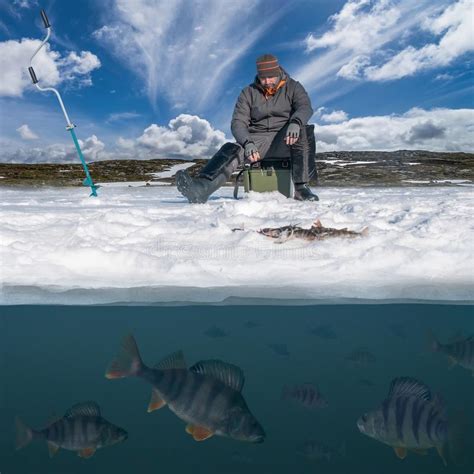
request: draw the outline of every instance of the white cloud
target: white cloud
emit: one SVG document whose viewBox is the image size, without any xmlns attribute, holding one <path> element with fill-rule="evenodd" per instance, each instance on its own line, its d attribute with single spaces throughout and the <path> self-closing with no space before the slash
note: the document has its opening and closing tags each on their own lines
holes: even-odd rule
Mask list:
<svg viewBox="0 0 474 474">
<path fill-rule="evenodd" d="M 92 81 L 90 75 L 92 71 L 101 67 L 100 61 L 98 57 L 89 51 L 81 51 L 80 55 L 72 51 L 67 56 L 59 61 L 59 66 L 61 69 L 61 76 L 70 81 L 80 77 L 80 81 L 81 85 L 92 85 Z"/>
<path fill-rule="evenodd" d="M 322 91 L 327 90 L 332 99 L 348 91 L 346 86 L 339 87 L 335 93 L 333 87 L 336 77 L 352 79 L 361 77 L 365 68 L 369 66 L 373 58 L 383 59 L 386 55 L 388 47 L 397 47 L 413 28 L 418 27 L 427 16 L 436 10 L 436 0 L 419 0 L 415 2 L 411 0 L 382 0 L 378 1 L 368 0 L 349 0 L 338 13 L 330 17 L 327 31 L 317 35 L 313 34 L 308 36 L 305 42 L 306 49 L 309 59 L 292 75 L 302 82 L 309 91 L 317 89 L 320 97 L 325 97 Z"/>
<path fill-rule="evenodd" d="M 18 97 L 22 95 L 25 89 L 30 86 L 31 80 L 28 74 L 28 68 L 31 57 L 37 47 L 41 44 L 40 40 L 23 39 L 19 41 L 11 40 L 0 42 L 0 96 Z M 35 56 L 34 67 L 36 72 L 42 83 L 49 86 L 56 86 L 60 81 L 59 71 L 57 66 L 57 62 L 60 56 L 57 52 L 53 51 L 52 52 L 47 45 Z"/>
<path fill-rule="evenodd" d="M 454 79 L 454 76 L 451 74 L 445 73 L 441 73 L 443 74 L 438 74 L 435 78 L 435 80 L 440 81 L 450 81 Z"/>
<path fill-rule="evenodd" d="M 135 141 L 132 139 L 124 139 L 123 137 L 119 137 L 117 141 L 117 145 L 121 148 L 128 150 L 132 150 L 135 146 Z"/>
<path fill-rule="evenodd" d="M 370 58 L 365 55 L 357 55 L 352 58 L 349 62 L 341 67 L 337 73 L 337 77 L 342 77 L 346 79 L 357 79 L 361 78 L 366 67 L 370 65 Z"/>
<path fill-rule="evenodd" d="M 472 0 L 461 0 L 448 7 L 439 15 L 425 20 L 423 24 L 424 29 L 436 35 L 443 34 L 438 43 L 429 43 L 420 48 L 409 46 L 395 55 L 388 61 L 382 65 L 368 66 L 363 73 L 366 79 L 373 81 L 387 81 L 413 75 L 421 71 L 449 65 L 455 60 L 467 53 L 474 51 L 473 16 L 473 5 Z"/>
<path fill-rule="evenodd" d="M 219 91 L 225 89 L 226 81 L 235 69 L 239 60 L 275 21 L 284 14 L 287 6 L 280 6 L 271 13 L 265 10 L 265 5 L 259 0 L 205 0 L 198 2 L 159 0 L 116 0 L 112 8 L 103 13 L 108 17 L 107 23 L 93 34 L 101 42 L 128 67 L 142 79 L 150 102 L 155 108 L 158 95 L 166 97 L 173 106 L 178 105 L 204 109 L 207 103 L 219 96 Z"/>
<path fill-rule="evenodd" d="M 116 142 L 116 149 L 107 149 L 104 143 L 94 134 L 85 140 L 79 140 L 82 151 L 87 160 L 96 161 L 110 159 L 148 159 L 171 158 L 182 159 L 211 158 L 215 153 L 227 140 L 224 133 L 213 128 L 208 121 L 197 116 L 182 114 L 170 121 L 166 127 L 152 124 L 143 131 L 142 135 L 135 139 L 119 137 Z M 32 148 L 16 147 L 14 143 L 2 144 L 0 139 L 0 162 L 18 162 L 31 163 L 48 162 L 53 163 L 80 162 L 73 144 L 54 144 L 44 148 L 36 147 Z"/>
<path fill-rule="evenodd" d="M 17 7 L 28 9 L 38 5 L 38 1 L 36 0 L 14 0 L 13 3 L 14 6 L 19 6 Z"/>
<path fill-rule="evenodd" d="M 357 150 L 376 150 L 421 149 L 435 151 L 458 151 L 471 152 L 474 148 L 474 109 L 441 109 L 426 110 L 418 108 L 414 108 L 402 115 L 370 116 L 350 119 L 337 124 L 321 125 L 316 125 L 315 130 L 318 151 Z"/>
<path fill-rule="evenodd" d="M 73 143 L 70 144 L 53 144 L 46 147 L 23 148 L 23 147 L 7 150 L 3 150 L 0 157 L 0 161 L 6 163 L 81 163 Z M 106 159 L 112 159 L 114 155 L 106 152 L 104 143 L 99 140 L 94 134 L 85 140 L 78 140 L 86 161 L 94 161 Z"/>
<path fill-rule="evenodd" d="M 87 160 L 96 161 L 102 159 L 110 158 L 110 156 L 104 156 L 105 144 L 98 139 L 96 135 L 92 135 L 92 136 L 88 138 L 84 141 L 79 140 L 80 146 L 82 151 Z"/>
<path fill-rule="evenodd" d="M 19 133 L 22 139 L 27 140 L 34 140 L 39 138 L 29 127 L 27 124 L 24 124 L 15 130 L 19 132 Z"/>
<path fill-rule="evenodd" d="M 64 81 L 71 84 L 91 85 L 90 73 L 101 65 L 96 55 L 84 50 L 78 55 L 72 51 L 68 56 L 63 57 L 57 52 L 50 49 L 48 44 L 34 57 L 33 66 L 37 76 L 40 81 L 40 85 L 55 86 Z M 8 40 L 0 43 L 0 96 L 15 97 L 21 97 L 26 90 L 31 87 L 31 81 L 28 72 L 31 57 L 37 47 L 41 44 L 41 40 L 36 40 L 24 38 L 20 40 Z"/>
<path fill-rule="evenodd" d="M 135 119 L 141 116 L 140 114 L 133 112 L 122 112 L 118 113 L 110 113 L 106 121 L 109 123 L 122 121 Z"/>
<path fill-rule="evenodd" d="M 331 112 L 327 112 L 327 108 L 321 107 L 317 109 L 314 115 L 314 119 L 327 123 L 337 123 L 345 121 L 349 118 L 346 112 L 342 110 L 335 110 Z"/>
<path fill-rule="evenodd" d="M 401 115 L 371 116 L 348 119 L 338 123 L 315 124 L 315 130 L 318 152 L 343 150 L 347 151 L 366 150 L 392 151 L 402 149 L 419 149 L 435 151 L 458 151 L 471 152 L 474 148 L 474 109 L 438 109 L 428 110 L 414 108 Z M 84 140 L 80 140 L 80 145 L 87 160 L 126 159 L 148 159 L 171 158 L 185 159 L 210 158 L 227 141 L 223 132 L 213 129 L 207 121 L 196 116 L 182 114 L 169 122 L 168 126 L 160 126 L 153 124 L 146 128 L 141 136 L 136 139 L 119 137 L 116 143 L 116 149 L 106 149 L 105 144 L 94 135 Z M 49 163 L 80 163 L 73 144 L 56 144 L 41 148 L 14 147 L 14 143 L 3 143 L 0 138 L 0 162 Z M 330 116 L 334 112 L 326 113 L 322 107 L 316 113 L 316 121 L 321 123 L 326 115 Z M 343 111 L 336 111 L 342 117 Z"/>
<path fill-rule="evenodd" d="M 307 51 L 311 51 L 315 49 L 332 47 L 343 48 L 353 52 L 359 53 L 373 51 L 373 41 L 378 43 L 381 37 L 395 25 L 400 18 L 401 14 L 401 10 L 390 0 L 380 0 L 376 2 L 371 2 L 371 0 L 351 0 L 344 5 L 340 12 L 330 17 L 329 22 L 333 24 L 333 28 L 325 33 L 320 38 L 310 34 L 306 40 L 306 45 Z"/>
<path fill-rule="evenodd" d="M 167 127 L 164 127 L 153 124 L 145 129 L 144 133 L 137 140 L 137 144 L 147 149 L 157 157 L 177 157 L 186 159 L 201 158 L 209 158 L 227 141 L 224 133 L 218 130 L 214 130 L 208 121 L 192 115 L 182 114 L 170 121 Z"/>
</svg>

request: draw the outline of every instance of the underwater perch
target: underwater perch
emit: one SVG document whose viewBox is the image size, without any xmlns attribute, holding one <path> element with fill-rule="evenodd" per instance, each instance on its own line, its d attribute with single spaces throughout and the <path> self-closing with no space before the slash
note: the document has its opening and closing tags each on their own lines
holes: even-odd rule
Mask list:
<svg viewBox="0 0 474 474">
<path fill-rule="evenodd" d="M 351 238 L 368 235 L 368 228 L 366 227 L 360 232 L 353 231 L 346 228 L 338 229 L 334 228 L 324 227 L 318 218 L 313 224 L 310 229 L 306 229 L 295 225 L 291 225 L 274 228 L 264 228 L 257 231 L 259 233 L 271 238 L 276 239 L 276 243 L 282 243 L 295 238 L 309 241 L 318 240 L 323 240 L 332 237 L 342 237 Z M 232 231 L 240 230 L 244 230 L 241 228 L 236 228 Z"/>
</svg>

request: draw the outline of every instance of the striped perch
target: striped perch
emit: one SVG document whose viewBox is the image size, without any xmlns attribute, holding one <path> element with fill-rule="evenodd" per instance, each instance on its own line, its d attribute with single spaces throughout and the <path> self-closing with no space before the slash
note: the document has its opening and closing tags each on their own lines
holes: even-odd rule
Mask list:
<svg viewBox="0 0 474 474">
<path fill-rule="evenodd" d="M 360 417 L 357 423 L 360 432 L 383 443 L 393 447 L 398 457 L 404 460 L 408 450 L 424 455 L 427 449 L 436 448 L 445 465 L 447 464 L 444 454 L 444 448 L 448 440 L 448 424 L 444 404 L 439 396 L 432 397 L 430 389 L 422 383 L 413 378 L 401 377 L 392 381 L 388 396 L 379 408 Z"/>
<path fill-rule="evenodd" d="M 466 338 L 459 338 L 455 341 L 447 344 L 441 344 L 430 331 L 429 336 L 431 344 L 431 349 L 435 352 L 439 352 L 447 356 L 448 356 L 451 366 L 458 365 L 471 371 L 471 372 L 474 377 L 474 335 Z"/>
<path fill-rule="evenodd" d="M 16 421 L 16 429 L 17 435 L 16 446 L 19 450 L 27 445 L 34 439 L 43 439 L 47 440 L 50 457 L 53 457 L 60 448 L 77 452 L 80 457 L 87 458 L 91 457 L 97 449 L 112 445 L 127 439 L 128 435 L 126 431 L 104 419 L 101 415 L 99 406 L 94 402 L 89 401 L 77 404 L 70 408 L 63 417 L 52 421 L 47 428 L 40 430 L 34 430 L 25 425 L 17 416 Z"/>
<path fill-rule="evenodd" d="M 181 419 L 187 423 L 186 431 L 197 441 L 202 441 L 215 435 L 223 436 L 238 440 L 259 443 L 264 442 L 265 434 L 263 429 L 250 411 L 241 393 L 244 383 L 244 375 L 239 367 L 217 360 L 200 361 L 188 369 L 181 351 L 172 354 L 153 368 L 146 366 L 141 359 L 135 339 L 130 334 L 124 338 L 119 356 L 111 363 L 105 377 L 111 379 L 134 376 L 144 379 L 153 386 L 151 400 L 148 408 L 149 412 L 159 409 L 166 405 Z"/>
<path fill-rule="evenodd" d="M 282 400 L 292 400 L 309 409 L 313 409 L 324 408 L 328 406 L 328 402 L 322 395 L 318 388 L 309 383 L 302 384 L 291 386 L 284 386 L 282 392 Z"/>
</svg>

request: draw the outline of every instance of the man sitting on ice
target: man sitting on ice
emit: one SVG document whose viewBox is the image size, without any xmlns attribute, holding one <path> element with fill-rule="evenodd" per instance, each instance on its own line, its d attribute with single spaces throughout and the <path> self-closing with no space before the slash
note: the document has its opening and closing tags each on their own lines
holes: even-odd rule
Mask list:
<svg viewBox="0 0 474 474">
<path fill-rule="evenodd" d="M 253 83 L 243 89 L 238 98 L 232 118 L 231 129 L 237 143 L 226 143 L 209 161 L 196 178 L 192 178 L 185 170 L 179 170 L 176 176 L 177 189 L 192 203 L 205 203 L 210 195 L 225 183 L 237 167 L 245 162 L 254 163 L 267 157 L 278 158 L 291 158 L 293 179 L 295 186 L 294 199 L 305 201 L 317 201 L 318 197 L 312 192 L 308 185 L 311 178 L 316 175 L 314 125 L 306 125 L 313 112 L 309 96 L 302 85 L 291 78 L 279 64 L 277 58 L 269 53 L 257 58 L 257 75 Z"/>
</svg>

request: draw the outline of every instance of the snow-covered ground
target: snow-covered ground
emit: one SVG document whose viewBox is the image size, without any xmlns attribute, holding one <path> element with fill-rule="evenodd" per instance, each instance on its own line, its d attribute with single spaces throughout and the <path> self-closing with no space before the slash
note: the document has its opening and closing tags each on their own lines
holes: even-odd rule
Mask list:
<svg viewBox="0 0 474 474">
<path fill-rule="evenodd" d="M 162 178 L 168 178 L 173 177 L 176 173 L 176 172 L 180 170 L 184 170 L 190 167 L 195 166 L 195 163 L 191 162 L 189 163 L 177 164 L 172 166 L 167 170 L 155 173 L 151 173 L 151 175 L 155 178 L 161 179 Z"/>
<path fill-rule="evenodd" d="M 173 186 L 129 187 L 125 185 L 99 189 L 99 198 L 89 198 L 87 188 L 1 189 L 0 222 L 1 303 L 49 303 L 72 304 L 114 303 L 219 302 L 231 297 L 247 299 L 260 298 L 279 300 L 283 303 L 308 301 L 389 300 L 474 301 L 473 189 L 468 187 L 358 188 L 323 188 L 318 190 L 320 203 L 300 203 L 275 193 L 263 194 L 252 193 L 237 201 L 232 198 L 232 188 L 223 188 L 205 205 L 189 205 Z M 295 223 L 308 228 L 316 218 L 325 226 L 358 230 L 369 226 L 369 236 L 350 240 L 339 238 L 318 242 L 292 240 L 280 245 L 252 230 Z M 244 231 L 231 231 L 236 227 L 244 227 Z"/>
<path fill-rule="evenodd" d="M 174 176 L 179 170 L 184 170 L 195 165 L 194 161 L 189 163 L 177 164 L 172 166 L 168 169 L 163 171 L 154 173 L 150 173 L 151 179 L 147 181 L 130 181 L 125 183 L 121 182 L 115 182 L 95 183 L 101 187 L 118 187 L 123 188 L 124 186 L 128 187 L 147 186 L 169 186 L 171 183 L 164 181 L 157 181 L 157 180 L 166 178 L 170 178 Z"/>
</svg>

